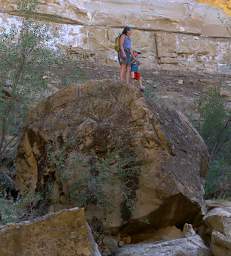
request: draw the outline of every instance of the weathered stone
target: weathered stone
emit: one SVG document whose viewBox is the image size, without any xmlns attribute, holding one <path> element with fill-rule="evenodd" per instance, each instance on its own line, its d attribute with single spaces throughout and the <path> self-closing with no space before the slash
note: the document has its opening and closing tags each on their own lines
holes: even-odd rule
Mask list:
<svg viewBox="0 0 231 256">
<path fill-rule="evenodd" d="M 211 240 L 211 249 L 213 253 L 214 256 L 230 256 L 231 254 L 231 238 L 230 236 L 228 237 L 221 233 L 217 231 L 213 231 L 212 233 Z"/>
<path fill-rule="evenodd" d="M 94 199 L 94 188 L 103 192 L 104 210 L 96 208 L 94 201 L 88 206 L 87 211 L 89 218 L 94 215 L 103 222 L 107 228 L 118 228 L 127 223 L 124 233 L 132 233 L 134 229 L 139 230 L 146 226 L 156 229 L 173 225 L 183 226 L 186 221 L 193 222 L 198 214 L 200 215 L 204 208 L 203 193 L 203 183 L 207 170 L 208 158 L 206 146 L 199 135 L 183 115 L 172 110 L 165 109 L 156 105 L 151 105 L 146 102 L 141 93 L 134 88 L 108 80 L 103 81 L 89 82 L 82 86 L 73 86 L 59 91 L 54 95 L 45 100 L 30 112 L 24 132 L 18 149 L 17 160 L 16 184 L 22 193 L 30 191 L 41 191 L 45 192 L 53 188 L 48 194 L 51 200 L 51 204 L 58 205 L 76 204 L 79 200 L 77 195 L 75 201 L 72 196 L 77 191 L 77 184 L 87 178 L 90 184 L 94 184 L 94 176 L 103 178 L 99 184 L 82 191 L 90 193 Z M 112 157 L 107 171 L 109 178 L 105 179 L 99 168 L 94 175 L 85 176 L 91 168 Z M 122 169 L 124 174 L 130 171 L 125 169 L 132 165 L 133 174 L 124 180 L 122 176 L 118 176 L 118 166 L 121 161 L 129 161 Z M 84 198 L 90 197 L 86 193 Z"/>
<path fill-rule="evenodd" d="M 186 223 L 183 228 L 183 233 L 185 237 L 189 237 L 195 235 L 196 235 L 196 233 L 191 224 Z"/>
<path fill-rule="evenodd" d="M 220 94 L 221 96 L 227 98 L 225 99 L 231 101 L 231 88 L 226 88 L 228 87 L 224 88 L 221 88 L 220 90 Z"/>
<path fill-rule="evenodd" d="M 204 244 L 202 240 L 199 236 L 195 235 L 187 238 L 178 239 L 170 241 L 165 242 L 153 243 L 146 243 L 126 246 L 120 249 L 116 252 L 116 256 L 141 256 L 139 255 L 148 256 L 167 256 L 165 255 L 172 256 L 207 256 L 211 255 L 209 250 Z"/>
<path fill-rule="evenodd" d="M 215 256 L 230 256 L 231 254 L 231 207 L 227 207 L 228 203 L 219 203 L 219 202 L 216 204 L 212 204 L 214 206 L 219 206 L 219 207 L 211 209 L 204 218 L 206 224 L 211 234 L 211 249 L 214 255 Z"/>
<path fill-rule="evenodd" d="M 215 200 L 206 200 L 206 208 L 209 210 L 216 208 L 229 208 L 231 207 L 231 203 L 230 201 L 226 201 L 222 200 L 221 201 Z"/>
<path fill-rule="evenodd" d="M 11 224 L 4 226 L 0 229 L 0 238 L 1 242 L 0 251 L 1 256 L 45 256 L 100 256 L 100 254 L 92 236 L 90 229 L 85 219 L 84 213 L 84 209 L 72 208 L 74 209 L 65 210 L 44 216 L 31 221 L 27 221 L 16 224 Z"/>
<path fill-rule="evenodd" d="M 231 237 L 231 207 L 227 207 L 225 208 L 215 208 L 209 211 L 205 217 L 204 218 L 205 221 L 208 226 L 213 230 L 219 231 L 219 232 L 229 236 Z"/>
</svg>

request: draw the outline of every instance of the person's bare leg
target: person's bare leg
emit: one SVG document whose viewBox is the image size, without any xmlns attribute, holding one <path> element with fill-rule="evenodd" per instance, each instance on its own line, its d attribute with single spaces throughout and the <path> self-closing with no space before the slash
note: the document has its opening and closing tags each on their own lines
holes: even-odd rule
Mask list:
<svg viewBox="0 0 231 256">
<path fill-rule="evenodd" d="M 139 83 L 141 89 L 143 86 L 142 82 L 142 78 L 140 76 Z"/>
<path fill-rule="evenodd" d="M 144 91 L 145 87 L 143 85 L 142 78 L 141 76 L 139 82 L 140 90 L 143 91 Z"/>
<path fill-rule="evenodd" d="M 130 65 L 127 65 L 126 68 L 126 80 L 127 84 L 130 84 L 131 73 L 131 69 Z"/>
<path fill-rule="evenodd" d="M 131 72 L 131 81 L 132 85 L 135 85 L 135 78 L 134 80 L 135 76 L 134 72 Z"/>
<path fill-rule="evenodd" d="M 122 81 L 126 81 L 126 65 L 125 64 L 121 64 L 120 69 L 120 80 Z"/>
<path fill-rule="evenodd" d="M 122 76 L 123 71 L 123 67 L 121 63 L 120 68 L 120 81 L 124 80 L 123 79 L 123 74 Z"/>
</svg>

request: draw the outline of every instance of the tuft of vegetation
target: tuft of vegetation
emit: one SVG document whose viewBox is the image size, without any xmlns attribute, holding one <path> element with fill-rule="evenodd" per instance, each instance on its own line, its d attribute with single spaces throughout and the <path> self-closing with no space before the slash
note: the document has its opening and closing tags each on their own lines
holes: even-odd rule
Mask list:
<svg viewBox="0 0 231 256">
<path fill-rule="evenodd" d="M 201 99 L 201 102 L 199 108 L 201 115 L 202 119 L 200 128 L 200 132 L 206 143 L 207 144 L 210 155 L 209 171 L 206 182 L 205 189 L 207 198 L 226 198 L 231 196 L 231 114 L 225 108 L 224 101 L 218 89 L 211 89 L 207 95 Z"/>
<path fill-rule="evenodd" d="M 103 157 L 85 155 L 78 152 L 66 156 L 64 152 L 68 152 L 69 145 L 64 145 L 59 149 L 54 150 L 50 145 L 48 148 L 48 159 L 50 167 L 54 169 L 58 179 L 64 184 L 69 181 L 76 180 L 70 184 L 67 197 L 69 197 L 71 202 L 80 207 L 86 208 L 92 204 L 104 210 L 109 209 L 113 210 L 111 200 L 111 195 L 107 194 L 108 190 L 115 188 L 114 184 L 120 184 L 122 189 L 123 207 L 128 212 L 127 215 L 130 214 L 134 206 L 136 200 L 135 191 L 137 188 L 139 171 L 137 165 L 135 155 L 119 152 L 110 152 Z"/>
<path fill-rule="evenodd" d="M 30 107 L 34 105 L 49 93 L 49 88 L 52 88 L 54 84 L 57 86 L 66 86 L 81 80 L 85 80 L 85 75 L 78 66 L 78 60 L 73 60 L 66 55 L 64 51 L 54 46 L 54 36 L 51 32 L 50 25 L 37 21 L 33 18 L 38 4 L 38 0 L 18 0 L 17 4 L 18 11 L 23 13 L 26 18 L 23 18 L 20 27 L 13 26 L 8 30 L 0 34 L 0 56 L 1 60 L 0 65 L 0 163 L 11 153 L 15 151 L 21 128 Z"/>
<path fill-rule="evenodd" d="M 37 207 L 39 203 L 42 199 L 42 196 L 38 193 L 30 193 L 25 196 L 14 202 L 13 202 L 2 197 L 0 197 L 0 225 L 4 225 L 8 223 L 19 222 L 19 221 L 29 219 L 31 216 L 32 218 L 36 215 L 37 211 Z"/>
<path fill-rule="evenodd" d="M 10 30 L 0 34 L 0 56 L 1 60 L 0 65 L 0 146 L 0 160 L 1 162 L 17 143 L 17 136 L 19 132 L 26 113 L 28 109 L 31 105 L 42 97 L 47 85 L 47 81 L 44 78 L 48 67 L 53 63 L 55 54 L 47 45 L 50 39 L 48 31 L 49 27 L 44 24 L 36 22 L 28 18 L 22 20 L 22 24 L 19 28 L 13 27 Z M 18 6 L 19 10 L 29 12 L 36 6 L 36 1 L 18 1 Z"/>
<path fill-rule="evenodd" d="M 22 13 L 22 17 L 20 26 L 14 26 L 0 33 L 0 135 L 0 164 L 1 170 L 6 170 L 9 175 L 9 179 L 13 181 L 15 168 L 14 163 L 18 141 L 21 133 L 22 127 L 29 109 L 39 101 L 50 93 L 50 89 L 55 83 L 55 86 L 65 86 L 84 78 L 83 74 L 78 67 L 78 60 L 73 60 L 65 55 L 64 51 L 54 46 L 54 37 L 48 24 L 36 20 L 35 15 L 39 0 L 17 0 L 17 11 Z M 12 203 L 10 192 L 13 185 L 6 191 L 0 194 L 0 207 L 1 223 L 6 223 L 19 220 L 35 214 L 35 206 L 40 200 L 37 193 L 25 196 L 17 201 Z M 1 183 L 6 187 L 5 181 L 0 179 Z M 70 72 L 65 75 L 64 68 Z M 51 191 L 53 187 L 48 187 L 47 190 Z M 64 80 L 64 76 L 69 77 Z M 68 67 L 72 67 L 69 71 Z"/>
</svg>

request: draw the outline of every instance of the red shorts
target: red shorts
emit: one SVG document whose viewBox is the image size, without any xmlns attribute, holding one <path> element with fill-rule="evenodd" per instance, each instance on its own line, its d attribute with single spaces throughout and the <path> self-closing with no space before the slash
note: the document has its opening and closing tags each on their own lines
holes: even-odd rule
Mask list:
<svg viewBox="0 0 231 256">
<path fill-rule="evenodd" d="M 134 72 L 134 79 L 136 80 L 140 80 L 141 78 L 141 73 L 139 72 Z"/>
</svg>

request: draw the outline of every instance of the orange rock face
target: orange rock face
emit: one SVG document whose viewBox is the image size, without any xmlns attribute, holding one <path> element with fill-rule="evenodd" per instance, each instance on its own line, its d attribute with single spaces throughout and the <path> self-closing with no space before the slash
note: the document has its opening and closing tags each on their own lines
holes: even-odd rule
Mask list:
<svg viewBox="0 0 231 256">
<path fill-rule="evenodd" d="M 205 3 L 213 6 L 216 7 L 223 9 L 227 14 L 231 15 L 231 0 L 198 0 L 199 3 Z"/>
</svg>

